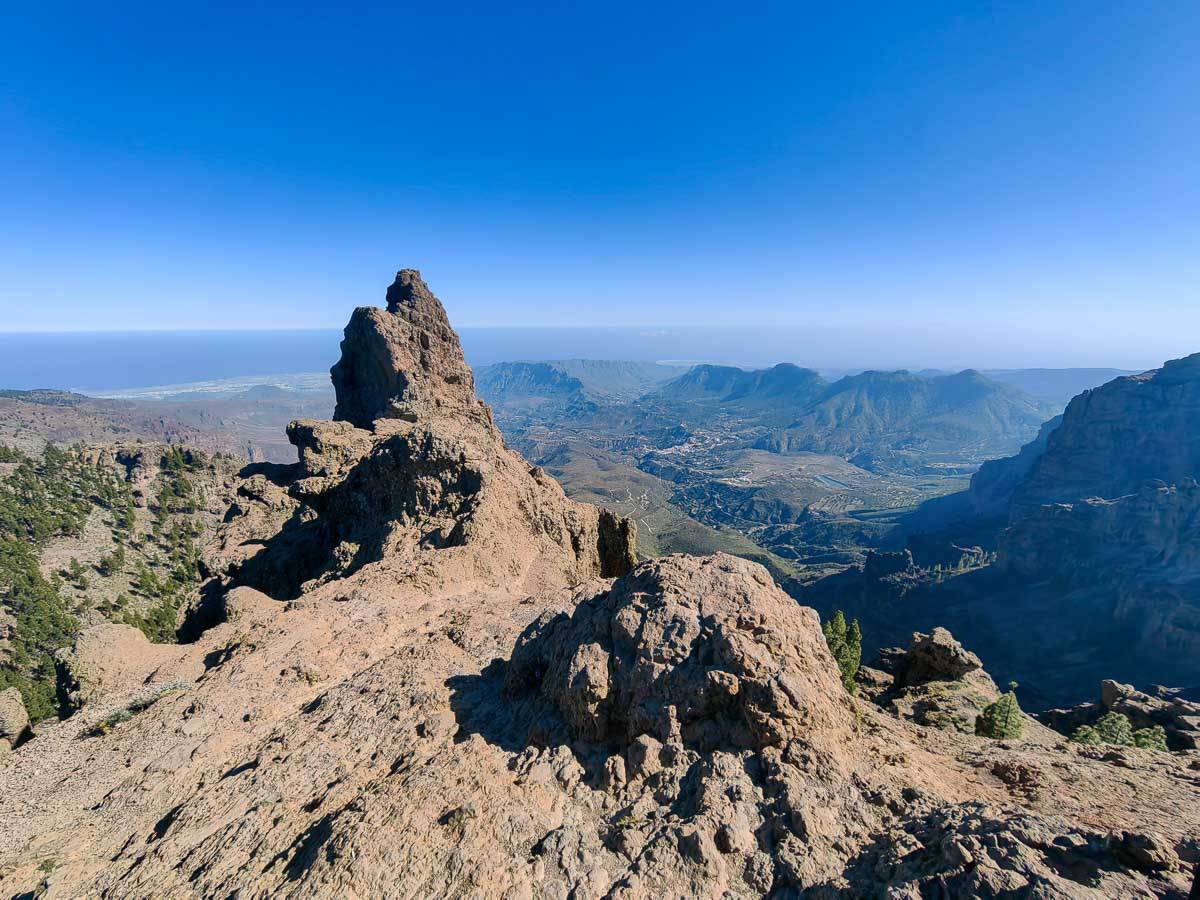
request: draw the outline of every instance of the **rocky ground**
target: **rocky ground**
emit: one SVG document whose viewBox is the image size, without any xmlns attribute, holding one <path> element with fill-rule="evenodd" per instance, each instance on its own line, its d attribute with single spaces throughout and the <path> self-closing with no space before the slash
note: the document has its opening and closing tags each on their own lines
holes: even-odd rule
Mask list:
<svg viewBox="0 0 1200 900">
<path fill-rule="evenodd" d="M 140 897 L 155 896 L 812 897 L 938 896 L 1187 897 L 1200 855 L 1200 754 L 1070 744 L 1031 723 L 1022 740 L 992 741 L 846 693 L 814 613 L 780 592 L 762 566 L 729 556 L 671 556 L 635 564 L 631 523 L 567 499 L 554 481 L 506 448 L 474 386 L 444 312 L 417 274 L 406 269 L 389 291 L 387 308 L 355 311 L 336 373 L 338 420 L 298 422 L 288 431 L 300 462 L 249 470 L 206 557 L 213 575 L 189 617 L 195 642 L 156 646 L 127 631 L 87 632 L 63 665 L 79 687 L 80 711 L 21 744 L 0 763 L 0 890 L 10 895 Z M 920 635 L 878 679 L 881 691 L 927 690 L 936 681 L 973 703 L 988 699 L 979 661 L 947 634 Z"/>
<path fill-rule="evenodd" d="M 164 408 L 126 401 L 98 399 L 63 391 L 16 391 L 0 390 L 0 444 L 15 446 L 29 452 L 39 452 L 47 443 L 68 444 L 77 442 L 106 444 L 143 442 L 183 444 L 213 452 L 244 452 L 246 444 L 234 433 L 181 421 Z"/>
</svg>

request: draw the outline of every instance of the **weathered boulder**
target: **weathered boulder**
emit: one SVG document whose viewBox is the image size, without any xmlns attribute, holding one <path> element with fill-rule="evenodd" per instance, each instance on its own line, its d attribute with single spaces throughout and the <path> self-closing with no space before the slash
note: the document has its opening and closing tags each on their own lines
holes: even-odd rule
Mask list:
<svg viewBox="0 0 1200 900">
<path fill-rule="evenodd" d="M 759 749 L 796 739 L 836 741 L 852 724 L 849 700 L 837 679 L 836 668 L 822 638 L 816 614 L 783 595 L 762 567 L 725 554 L 701 558 L 676 555 L 645 563 L 610 588 L 583 598 L 573 610 L 544 613 L 518 640 L 507 675 L 507 691 L 516 698 L 535 691 L 566 721 L 575 737 L 627 745 L 641 734 L 699 749 Z"/>
<path fill-rule="evenodd" d="M 897 673 L 897 683 L 903 686 L 919 684 L 934 680 L 952 680 L 959 679 L 971 672 L 982 669 L 982 663 L 978 656 L 968 651 L 944 628 L 936 627 L 928 634 L 914 633 L 901 668 Z"/>
</svg>

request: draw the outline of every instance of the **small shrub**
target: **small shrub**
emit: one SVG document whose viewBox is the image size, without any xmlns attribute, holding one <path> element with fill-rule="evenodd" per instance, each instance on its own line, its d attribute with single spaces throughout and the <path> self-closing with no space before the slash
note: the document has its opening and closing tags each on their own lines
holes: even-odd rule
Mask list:
<svg viewBox="0 0 1200 900">
<path fill-rule="evenodd" d="M 110 577 L 122 570 L 125 564 L 126 558 L 125 552 L 123 548 L 118 546 L 115 550 L 101 558 L 97 565 L 97 569 L 104 577 Z"/>
<path fill-rule="evenodd" d="M 1140 748 L 1163 751 L 1167 750 L 1166 734 L 1164 728 L 1158 724 L 1150 727 L 1135 730 L 1132 735 L 1134 745 Z"/>
<path fill-rule="evenodd" d="M 975 735 L 997 739 L 1012 739 L 1019 738 L 1023 732 L 1023 715 L 1015 693 L 1016 683 L 1011 683 L 1008 691 L 994 702 L 986 706 L 975 722 Z"/>
<path fill-rule="evenodd" d="M 1070 737 L 1070 741 L 1075 743 L 1087 745 L 1097 745 L 1102 743 L 1100 736 L 1094 727 L 1087 725 L 1080 725 Z"/>
</svg>

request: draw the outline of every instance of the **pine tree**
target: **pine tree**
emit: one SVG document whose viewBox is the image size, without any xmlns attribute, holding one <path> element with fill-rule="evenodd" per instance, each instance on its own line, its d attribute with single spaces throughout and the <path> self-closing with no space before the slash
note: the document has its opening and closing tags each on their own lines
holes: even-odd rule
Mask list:
<svg viewBox="0 0 1200 900">
<path fill-rule="evenodd" d="M 1010 684 L 1009 690 L 994 702 L 985 707 L 981 714 L 976 718 L 975 729 L 977 735 L 997 739 L 1012 739 L 1019 738 L 1023 731 L 1023 715 L 1015 694 L 1016 682 Z"/>
<path fill-rule="evenodd" d="M 822 628 L 827 644 L 836 657 L 838 649 L 845 644 L 847 629 L 844 615 L 841 610 L 837 610 L 831 619 L 824 623 Z"/>
<path fill-rule="evenodd" d="M 852 694 L 856 688 L 855 677 L 861 665 L 862 649 L 862 635 L 858 620 L 854 618 L 850 625 L 847 635 L 843 660 L 839 660 L 844 682 L 848 679 L 855 687 L 850 689 Z"/>
<path fill-rule="evenodd" d="M 1080 725 L 1069 738 L 1071 742 L 1088 745 L 1097 745 L 1102 743 L 1100 736 L 1094 727 L 1087 725 Z"/>
<path fill-rule="evenodd" d="M 837 664 L 843 685 L 849 693 L 854 694 L 858 690 L 855 678 L 861 663 L 861 647 L 862 637 L 858 621 L 854 620 L 848 628 L 842 610 L 837 610 L 831 619 L 822 625 L 822 630 L 829 648 Z"/>
<path fill-rule="evenodd" d="M 1132 737 L 1135 746 L 1145 749 L 1167 751 L 1166 734 L 1164 729 L 1160 724 L 1133 731 Z"/>
<path fill-rule="evenodd" d="M 1102 743 L 1129 746 L 1134 745 L 1133 731 L 1128 717 L 1121 713 L 1115 712 L 1108 712 L 1097 721 L 1095 729 Z"/>
</svg>

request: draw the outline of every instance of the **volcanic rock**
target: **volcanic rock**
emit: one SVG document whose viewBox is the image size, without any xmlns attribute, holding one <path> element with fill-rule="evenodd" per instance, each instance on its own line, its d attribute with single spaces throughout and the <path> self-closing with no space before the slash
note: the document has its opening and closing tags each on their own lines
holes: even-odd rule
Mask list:
<svg viewBox="0 0 1200 900">
<path fill-rule="evenodd" d="M 387 292 L 387 308 L 364 307 L 355 310 L 341 343 L 342 356 L 331 372 L 338 397 L 334 421 L 302 420 L 290 424 L 287 437 L 297 447 L 299 462 L 292 468 L 256 467 L 208 562 L 211 569 L 225 573 L 227 584 L 246 584 L 281 599 L 292 599 L 321 584 L 351 575 L 369 564 L 386 563 L 396 579 L 512 586 L 525 582 L 564 586 L 625 573 L 634 564 L 634 523 L 600 509 L 568 500 L 557 483 L 506 447 L 486 405 L 474 398 L 472 375 L 444 309 L 415 270 L 404 269 Z"/>
<path fill-rule="evenodd" d="M 952 680 L 961 678 L 971 672 L 982 669 L 982 663 L 977 655 L 968 651 L 945 628 L 937 627 L 928 634 L 914 633 L 903 664 L 897 675 L 897 683 L 903 686 L 920 684 L 933 680 Z"/>
<path fill-rule="evenodd" d="M 337 398 L 334 419 L 348 422 L 368 430 L 378 418 L 402 418 L 414 421 L 447 412 L 468 413 L 490 420 L 490 414 L 474 394 L 474 378 L 443 307 L 415 269 L 401 269 L 386 294 L 387 308 L 363 307 L 356 309 L 345 331 L 341 359 L 330 370 Z"/>
<path fill-rule="evenodd" d="M 549 477 L 511 452 L 457 375 L 457 345 L 437 330 L 445 315 L 411 273 L 399 281 L 393 311 L 359 312 L 342 351 L 338 421 L 293 424 L 297 464 L 249 466 L 219 538 L 208 550 L 207 616 L 192 614 L 194 642 L 162 648 L 119 634 L 120 659 L 76 646 L 72 672 L 94 658 L 97 688 L 77 711 L 0 761 L 0 896 L 370 896 L 535 898 L 972 896 L 1179 896 L 1187 891 L 1200 828 L 1200 786 L 1187 758 L 1132 748 L 1122 764 L 1061 742 L 1059 748 L 922 728 L 847 695 L 814 614 L 781 593 L 763 567 L 730 557 L 670 557 L 633 567 L 631 524 L 568 499 Z M 950 643 L 933 638 L 939 665 Z M 965 651 L 945 654 L 960 669 Z"/>
</svg>

